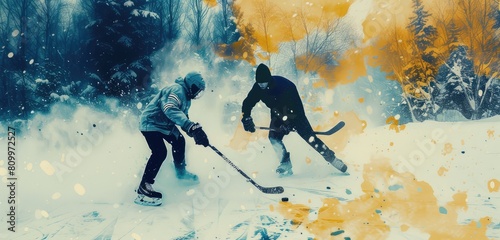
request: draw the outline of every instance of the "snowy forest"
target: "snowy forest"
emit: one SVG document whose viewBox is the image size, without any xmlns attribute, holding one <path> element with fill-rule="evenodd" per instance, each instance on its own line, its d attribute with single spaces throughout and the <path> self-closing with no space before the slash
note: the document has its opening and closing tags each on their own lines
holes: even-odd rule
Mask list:
<svg viewBox="0 0 500 240">
<path fill-rule="evenodd" d="M 205 74 L 211 79 L 209 90 L 232 83 L 231 76 L 241 72 L 245 81 L 252 82 L 255 65 L 262 61 L 272 68 L 274 73 L 284 75 L 299 83 L 298 79 L 314 79 L 302 87 L 322 91 L 342 85 L 349 85 L 354 95 L 370 95 L 371 102 L 380 103 L 382 122 L 389 122 L 395 119 L 400 123 L 429 120 L 452 121 L 459 115 L 464 119 L 482 119 L 500 114 L 500 10 L 498 1 L 469 0 L 437 1 L 409 0 L 405 2 L 377 1 L 369 12 L 354 12 L 349 1 L 331 1 L 332 6 L 319 8 L 308 2 L 278 3 L 273 1 L 187 0 L 0 0 L 0 76 L 1 120 L 28 120 L 38 113 L 47 113 L 53 104 L 62 104 L 70 106 L 89 105 L 95 108 L 108 108 L 106 99 L 116 99 L 120 106 L 138 112 L 137 104 L 144 105 L 160 87 L 178 77 L 176 69 L 189 63 L 184 59 L 195 59 L 211 70 Z M 235 93 L 247 90 L 235 89 Z"/>
</svg>

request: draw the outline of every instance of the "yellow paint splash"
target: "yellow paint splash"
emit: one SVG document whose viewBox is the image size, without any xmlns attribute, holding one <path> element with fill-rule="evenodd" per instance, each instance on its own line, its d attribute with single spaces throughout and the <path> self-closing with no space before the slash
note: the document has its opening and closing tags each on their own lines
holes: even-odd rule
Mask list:
<svg viewBox="0 0 500 240">
<path fill-rule="evenodd" d="M 315 69 L 321 78 L 327 80 L 324 82 L 316 82 L 312 87 L 324 87 L 333 88 L 341 84 L 346 84 L 354 82 L 360 77 L 367 75 L 367 70 L 365 62 L 365 53 L 366 49 L 351 49 L 346 51 L 343 55 L 338 57 L 338 67 L 333 67 L 326 64 L 323 56 L 319 56 L 311 57 L 306 64 L 303 56 L 296 59 L 298 69 L 308 73 L 308 69 Z"/>
<path fill-rule="evenodd" d="M 48 212 L 44 210 L 36 209 L 35 212 L 35 218 L 38 219 L 44 218 L 48 218 L 49 216 Z"/>
<path fill-rule="evenodd" d="M 495 132 L 494 130 L 489 130 L 487 131 L 488 137 L 489 138 L 494 138 Z"/>
<path fill-rule="evenodd" d="M 347 123 L 340 131 L 332 135 L 321 135 L 320 137 L 332 150 L 337 151 L 344 149 L 347 145 L 350 137 L 361 134 L 367 126 L 366 120 L 361 120 L 355 112 L 350 112 L 340 113 L 336 111 L 327 123 L 313 127 L 314 131 L 324 131 L 329 129 L 341 120 Z M 229 147 L 238 151 L 243 151 L 247 149 L 248 144 L 261 138 L 267 139 L 268 135 L 268 131 L 262 130 L 257 130 L 253 133 L 245 132 L 242 124 L 238 124 L 234 134 L 229 143 Z M 260 125 L 257 122 L 256 125 Z"/>
<path fill-rule="evenodd" d="M 333 198 L 324 199 L 323 205 L 318 211 L 318 216 L 316 220 L 309 219 L 308 214 L 310 210 L 307 205 L 288 203 L 284 204 L 280 203 L 280 212 L 284 217 L 302 225 L 318 239 L 330 239 L 332 232 L 345 231 L 340 237 L 349 237 L 353 239 L 387 239 L 392 228 L 399 227 L 403 232 L 411 228 L 416 229 L 429 235 L 429 239 L 487 239 L 486 234 L 487 227 L 491 222 L 491 217 L 485 217 L 465 225 L 458 224 L 458 210 L 467 210 L 467 193 L 459 192 L 453 195 L 453 200 L 444 205 L 440 205 L 431 186 L 426 182 L 418 181 L 412 173 L 400 173 L 394 170 L 390 163 L 390 159 L 383 158 L 373 160 L 364 166 L 363 175 L 364 182 L 360 185 L 364 194 L 351 201 L 343 203 Z"/>
<path fill-rule="evenodd" d="M 389 124 L 389 130 L 393 130 L 397 132 L 398 133 L 406 128 L 406 125 L 399 125 L 399 120 L 395 118 L 397 117 L 391 116 L 386 119 L 386 124 Z"/>
<path fill-rule="evenodd" d="M 419 98 L 428 98 L 429 96 L 422 87 L 427 85 L 434 79 L 436 72 L 435 65 L 440 66 L 450 55 L 457 43 L 449 43 L 450 27 L 453 23 L 460 32 L 458 38 L 459 44 L 467 46 L 469 50 L 478 54 L 472 57 L 476 74 L 492 76 L 497 75 L 489 62 L 498 61 L 500 54 L 500 48 L 490 46 L 489 42 L 494 41 L 494 31 L 495 18 L 484 18 L 494 9 L 490 1 L 470 0 L 465 5 L 460 1 L 440 1 L 426 0 L 422 1 L 424 9 L 433 17 L 429 18 L 428 24 L 435 27 L 437 36 L 431 47 L 435 53 L 439 56 L 437 64 L 429 64 L 422 61 L 423 52 L 414 46 L 417 38 L 407 27 L 410 19 L 414 14 L 411 1 L 389 0 L 381 4 L 374 4 L 372 10 L 363 23 L 363 28 L 365 35 L 365 42 L 370 41 L 371 51 L 366 51 L 371 67 L 378 67 L 386 73 L 391 73 L 388 78 L 399 81 L 405 92 Z M 409 76 L 405 73 L 410 67 L 419 70 L 418 76 Z"/>
<path fill-rule="evenodd" d="M 488 188 L 489 192 L 499 192 L 500 186 L 500 181 L 499 181 L 496 179 L 491 179 L 488 183 Z"/>
<path fill-rule="evenodd" d="M 442 176 L 446 173 L 444 172 L 448 172 L 448 169 L 444 167 L 440 167 L 439 171 L 438 169 L 438 175 L 440 176 Z"/>
<path fill-rule="evenodd" d="M 243 127 L 242 124 L 238 124 L 236 128 L 235 132 L 231 140 L 230 139 L 229 147 L 235 150 L 241 151 L 246 150 L 248 144 L 253 141 L 257 140 L 260 137 L 267 137 L 267 135 L 266 131 L 259 130 L 255 130 L 257 131 L 253 133 L 246 132 Z"/>
<path fill-rule="evenodd" d="M 351 5 L 350 1 L 348 0 L 344 2 L 337 3 L 337 5 L 327 5 L 324 7 L 324 11 L 327 12 L 332 12 L 336 14 L 336 15 L 340 17 L 344 17 L 347 13 Z M 326 2 L 328 1 L 323 1 Z"/>
<path fill-rule="evenodd" d="M 316 107 L 312 108 L 312 111 L 315 112 L 323 112 L 324 111 L 323 107 L 319 106 L 320 107 Z"/>
<path fill-rule="evenodd" d="M 256 64 L 256 60 L 254 52 L 257 46 L 255 44 L 256 40 L 253 36 L 254 32 L 255 31 L 251 25 L 246 24 L 242 22 L 243 16 L 243 12 L 238 5 L 233 5 L 233 13 L 235 17 L 235 22 L 238 27 L 238 31 L 241 36 L 236 42 L 229 44 L 220 44 L 215 47 L 215 52 L 220 56 L 227 59 L 245 60 L 254 65 Z"/>
<path fill-rule="evenodd" d="M 315 82 L 311 85 L 315 88 L 326 88 L 327 86 L 326 82 L 324 81 L 317 81 Z"/>
<path fill-rule="evenodd" d="M 223 45 L 218 46 L 217 53 L 224 57 L 234 59 L 244 59 L 255 65 L 256 57 L 263 61 L 267 61 L 271 64 L 273 60 L 272 54 L 280 52 L 280 45 L 287 42 L 297 42 L 303 40 L 308 42 L 317 41 L 310 33 L 318 31 L 331 31 L 347 13 L 354 1 L 344 0 L 310 0 L 306 1 L 300 0 L 281 1 L 263 0 L 240 0 L 235 2 L 233 9 L 238 30 L 241 36 L 237 44 Z M 299 52 L 295 59 L 297 69 L 307 72 L 317 72 L 320 77 L 329 80 L 329 86 L 334 86 L 340 83 L 348 83 L 354 81 L 359 74 L 367 74 L 363 64 L 363 56 L 354 57 L 355 54 L 351 54 L 351 50 L 347 50 L 342 59 L 336 60 L 340 57 L 340 53 L 307 51 Z M 332 62 L 332 60 L 339 62 L 348 70 L 324 63 L 326 60 Z M 242 54 L 247 54 L 245 58 Z M 353 64 L 353 59 L 357 61 Z"/>
<path fill-rule="evenodd" d="M 353 1 L 339 0 L 311 0 L 307 1 L 299 0 L 282 1 L 262 0 L 240 0 L 235 2 L 235 7 L 241 10 L 241 14 L 238 18 L 238 29 L 242 28 L 246 26 L 251 25 L 254 31 L 252 35 L 263 50 L 270 53 L 277 52 L 279 44 L 289 41 L 303 39 L 307 32 L 306 26 L 318 26 L 325 29 L 324 22 L 344 16 L 351 5 Z M 292 35 L 290 31 L 294 31 Z"/>
<path fill-rule="evenodd" d="M 319 125 L 313 128 L 316 131 L 324 131 L 331 128 L 335 124 L 342 120 L 347 124 L 344 127 L 333 135 L 323 135 L 319 136 L 323 141 L 324 143 L 335 151 L 340 151 L 346 147 L 351 137 L 363 133 L 367 125 L 366 121 L 359 118 L 359 116 L 354 112 L 345 112 L 341 113 L 336 111 L 330 119 L 323 125 Z"/>
<path fill-rule="evenodd" d="M 359 77 L 367 75 L 367 66 L 378 68 L 388 74 L 387 78 L 399 82 L 404 92 L 421 99 L 428 98 L 429 94 L 425 89 L 434 78 L 437 70 L 435 66 L 441 65 L 448 57 L 457 44 L 465 45 L 474 53 L 471 57 L 478 75 L 494 76 L 498 74 L 490 63 L 500 60 L 500 48 L 491 47 L 488 43 L 496 41 L 495 20 L 487 15 L 497 9 L 489 1 L 477 0 L 469 0 L 467 4 L 461 4 L 457 1 L 445 1 L 423 0 L 423 7 L 432 16 L 427 24 L 436 27 L 436 37 L 431 48 L 437 56 L 437 64 L 429 64 L 421 59 L 426 53 L 416 47 L 416 37 L 407 26 L 414 15 L 412 1 L 385 0 L 383 1 L 368 1 L 372 3 L 366 6 L 369 11 L 366 17 L 360 20 L 365 44 L 351 43 L 347 42 L 349 49 L 337 52 L 314 53 L 310 51 L 299 52 L 295 59 L 296 68 L 305 72 L 314 72 L 327 81 L 324 85 L 331 88 L 356 81 Z M 296 42 L 307 39 L 307 43 L 314 37 L 311 33 L 331 28 L 343 18 L 355 1 L 341 0 L 297 0 L 283 1 L 261 0 L 240 0 L 235 2 L 233 8 L 240 38 L 236 44 L 223 45 L 216 51 L 222 56 L 234 59 L 244 59 L 252 64 L 256 63 L 256 56 L 272 65 L 273 54 L 281 52 L 280 46 Z M 454 24 L 460 31 L 458 38 L 460 43 L 450 43 L 450 24 Z M 408 76 L 408 68 L 417 69 L 414 76 Z M 335 66 L 327 62 L 336 62 Z M 204 0 L 209 3 L 215 0 Z"/>
<path fill-rule="evenodd" d="M 383 36 L 392 25 L 397 24 L 406 24 L 411 13 L 412 5 L 411 1 L 387 0 L 379 4 L 378 5 L 376 1 L 371 7 L 371 11 L 365 19 L 362 24 L 364 36 L 364 42 L 371 40 L 380 36 Z"/>
<path fill-rule="evenodd" d="M 444 148 L 442 152 L 443 156 L 444 155 L 450 154 L 453 150 L 453 147 L 451 143 L 446 143 L 444 146 Z"/>
<path fill-rule="evenodd" d="M 217 5 L 217 1 L 215 0 L 203 0 L 206 5 L 210 7 L 215 7 Z"/>
<path fill-rule="evenodd" d="M 292 224 L 297 226 L 307 220 L 310 209 L 308 206 L 301 204 L 295 204 L 288 202 L 279 202 L 279 204 L 276 210 L 286 218 L 292 220 Z"/>
<path fill-rule="evenodd" d="M 82 185 L 78 183 L 74 185 L 74 190 L 78 195 L 83 196 L 86 192 L 86 190 L 83 185 Z"/>
<path fill-rule="evenodd" d="M 367 68 L 365 62 L 365 49 L 351 49 L 346 52 L 338 62 L 339 67 L 335 68 L 330 67 L 323 71 L 319 71 L 319 75 L 324 78 L 329 80 L 329 87 L 333 88 L 339 84 L 346 84 L 355 82 L 358 78 L 367 75 Z"/>
<path fill-rule="evenodd" d="M 405 224 L 402 224 L 400 227 L 401 231 L 404 232 L 408 231 L 409 230 L 409 226 Z"/>
<path fill-rule="evenodd" d="M 467 200 L 467 196 L 466 192 L 459 192 L 453 195 L 453 201 L 448 203 L 447 206 L 447 208 L 451 208 L 460 209 L 466 211 L 468 210 Z"/>
<path fill-rule="evenodd" d="M 131 236 L 133 240 L 142 240 L 141 236 L 139 234 L 135 233 L 131 233 L 130 238 Z"/>
<path fill-rule="evenodd" d="M 50 176 L 54 174 L 55 172 L 55 170 L 51 163 L 45 160 L 44 160 L 40 162 L 40 167 L 43 171 L 46 174 Z"/>
<path fill-rule="evenodd" d="M 60 198 L 61 197 L 61 193 L 57 192 L 53 194 L 52 194 L 51 198 L 54 200 L 56 200 Z"/>
</svg>

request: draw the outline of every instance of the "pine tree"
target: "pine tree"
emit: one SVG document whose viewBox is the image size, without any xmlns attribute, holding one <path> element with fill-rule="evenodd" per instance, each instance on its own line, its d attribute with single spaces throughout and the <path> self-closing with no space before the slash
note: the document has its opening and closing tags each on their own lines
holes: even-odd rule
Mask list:
<svg viewBox="0 0 500 240">
<path fill-rule="evenodd" d="M 429 46 L 433 46 L 432 45 L 436 36 L 437 31 L 435 27 L 427 25 L 428 18 L 432 15 L 424 10 L 424 6 L 421 0 L 413 0 L 413 11 L 414 15 L 410 19 L 410 23 L 408 27 L 410 31 L 414 33 L 415 37 L 415 41 L 418 48 L 421 52 L 425 52 Z"/>
<path fill-rule="evenodd" d="M 489 117 L 493 116 L 500 115 L 500 79 L 496 79 L 496 81 L 492 83 L 490 92 L 486 99 L 485 107 L 486 111 L 486 116 L 484 117 Z"/>
<path fill-rule="evenodd" d="M 456 25 L 454 21 L 451 21 L 449 24 L 448 29 L 449 31 L 448 42 L 447 44 L 449 48 L 449 51 L 452 52 L 460 45 L 459 40 L 459 36 L 461 29 Z"/>
<path fill-rule="evenodd" d="M 464 46 L 459 46 L 450 56 L 446 63 L 440 67 L 438 74 L 436 79 L 440 86 L 440 94 L 438 100 L 439 104 L 445 109 L 459 110 L 467 119 L 477 119 L 494 116 L 500 114 L 500 80 L 490 76 L 477 76 L 475 71 L 473 62 L 468 53 L 469 49 Z"/>
<path fill-rule="evenodd" d="M 486 99 L 486 104 L 485 108 L 486 108 L 488 113 L 487 117 L 498 115 L 500 115 L 500 79 L 495 79 L 490 85 L 490 91 L 487 92 L 488 95 Z M 496 30 L 497 36 L 497 42 L 500 37 L 500 9 L 496 8 L 493 8 L 492 14 L 492 18 L 496 19 L 495 20 L 494 29 Z M 497 61 L 497 66 L 499 66 L 500 65 Z"/>
<path fill-rule="evenodd" d="M 478 78 L 474 72 L 474 66 L 472 60 L 467 55 L 467 47 L 463 46 L 459 46 L 450 56 L 446 63 L 440 67 L 439 71 L 436 77 L 437 82 L 441 85 L 438 101 L 440 106 L 444 109 L 459 110 L 466 118 L 471 119 L 474 112 L 477 108 L 477 103 L 475 98 L 475 94 L 473 90 Z"/>
<path fill-rule="evenodd" d="M 221 6 L 221 10 L 215 14 L 214 38 L 215 44 L 231 44 L 235 42 L 239 39 L 240 35 L 237 30 L 236 24 L 234 21 L 234 14 L 232 8 L 234 2 L 230 0 L 219 0 Z"/>
<path fill-rule="evenodd" d="M 427 24 L 428 18 L 432 15 L 425 10 L 421 0 L 413 0 L 413 15 L 410 19 L 410 23 L 407 27 L 413 35 L 413 44 L 410 45 L 410 49 L 412 58 L 409 60 L 404 68 L 404 72 L 410 84 L 406 86 L 413 95 L 408 97 L 408 101 L 411 101 L 412 110 L 416 118 L 421 121 L 434 118 L 438 108 L 434 100 L 435 92 L 432 82 L 436 73 L 436 63 L 437 61 L 436 54 L 432 49 L 435 40 L 437 36 L 437 28 Z"/>
<path fill-rule="evenodd" d="M 500 9 L 496 9 L 498 10 L 494 10 L 492 14 L 493 14 L 493 17 L 495 20 L 494 28 L 498 28 L 496 29 L 500 28 Z"/>
<path fill-rule="evenodd" d="M 149 56 L 163 44 L 160 37 L 159 32 L 155 30 L 159 16 L 155 13 L 147 10 L 148 0 L 99 0 L 93 3 L 93 19 L 87 26 L 90 32 L 90 38 L 87 42 L 89 70 L 88 74 L 94 80 L 92 86 L 105 95 L 126 97 L 137 90 L 147 86 L 149 81 L 149 75 L 152 69 L 152 65 Z"/>
<path fill-rule="evenodd" d="M 238 61 L 242 58 L 252 64 L 256 63 L 255 53 L 255 49 L 254 44 L 256 43 L 255 34 L 255 30 L 252 24 L 244 24 L 241 22 L 236 22 L 237 19 L 243 19 L 243 12 L 238 5 L 232 5 L 231 11 L 234 17 L 230 19 L 234 22 L 236 29 L 237 27 L 235 38 L 238 36 L 235 42 L 228 44 L 218 44 L 216 47 L 217 54 L 227 59 L 232 59 Z"/>
</svg>

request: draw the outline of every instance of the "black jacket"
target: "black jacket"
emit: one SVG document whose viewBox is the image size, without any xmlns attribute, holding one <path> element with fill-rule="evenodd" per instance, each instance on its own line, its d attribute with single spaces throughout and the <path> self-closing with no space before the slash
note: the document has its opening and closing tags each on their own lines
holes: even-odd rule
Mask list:
<svg viewBox="0 0 500 240">
<path fill-rule="evenodd" d="M 257 102 L 262 101 L 271 111 L 271 117 L 275 118 L 278 117 L 281 119 L 286 116 L 287 121 L 292 121 L 295 119 L 305 117 L 305 114 L 302 102 L 296 87 L 290 80 L 280 76 L 273 76 L 273 81 L 270 82 L 267 89 L 261 89 L 257 83 L 255 83 L 245 99 L 243 100 L 242 109 L 243 117 L 247 117 L 251 115 L 251 111 Z"/>
</svg>

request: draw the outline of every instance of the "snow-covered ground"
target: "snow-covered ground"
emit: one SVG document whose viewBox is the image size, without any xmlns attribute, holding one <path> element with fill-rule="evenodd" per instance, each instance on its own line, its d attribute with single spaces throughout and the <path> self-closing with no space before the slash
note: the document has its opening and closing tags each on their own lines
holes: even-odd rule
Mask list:
<svg viewBox="0 0 500 240">
<path fill-rule="evenodd" d="M 83 108 L 78 109 L 72 117 L 58 119 L 59 113 L 35 118 L 23 135 L 16 140 L 16 233 L 8 232 L 7 174 L 7 133 L 2 132 L 0 155 L 0 175 L 2 179 L 0 206 L 1 239 L 356 239 L 500 239 L 499 189 L 500 171 L 498 161 L 500 154 L 500 118 L 454 123 L 432 122 L 415 123 L 404 126 L 372 126 L 359 119 L 352 113 L 339 113 L 317 129 L 326 129 L 339 120 L 346 120 L 347 126 L 335 135 L 320 137 L 348 164 L 350 175 L 342 175 L 330 166 L 295 133 L 284 138 L 291 154 L 295 175 L 280 179 L 273 173 L 278 163 L 263 130 L 254 134 L 245 133 L 237 124 L 220 126 L 220 111 L 210 115 L 194 102 L 190 117 L 204 125 L 212 144 L 262 186 L 283 186 L 286 192 L 276 195 L 261 193 L 210 149 L 194 145 L 193 140 L 188 140 L 187 153 L 188 169 L 199 175 L 201 182 L 195 186 L 181 185 L 173 176 L 170 153 L 158 176 L 155 187 L 165 195 L 164 204 L 159 207 L 146 207 L 133 204 L 136 189 L 150 151 L 137 128 L 137 119 L 129 112 L 106 114 Z M 256 124 L 266 124 L 266 118 L 256 118 Z M 289 197 L 289 202 L 281 202 L 282 197 Z"/>
</svg>

